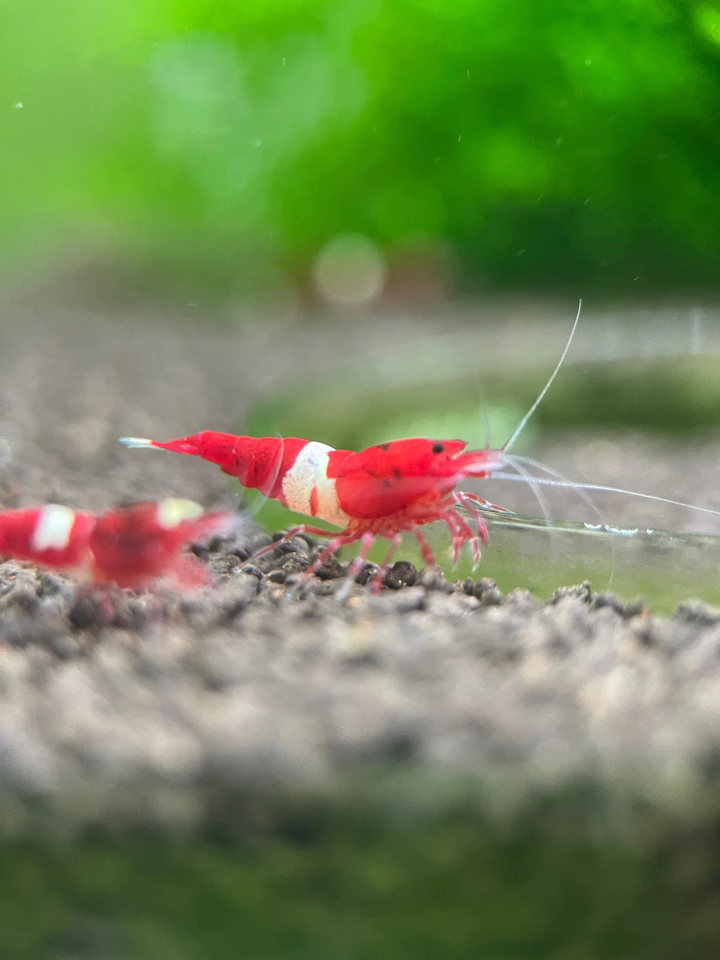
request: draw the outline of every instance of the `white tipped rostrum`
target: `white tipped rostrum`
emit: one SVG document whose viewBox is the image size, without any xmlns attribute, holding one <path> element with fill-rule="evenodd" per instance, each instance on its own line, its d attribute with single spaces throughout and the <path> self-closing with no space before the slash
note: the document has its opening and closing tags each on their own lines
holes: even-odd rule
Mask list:
<svg viewBox="0 0 720 960">
<path fill-rule="evenodd" d="M 119 438 L 119 442 L 131 449 L 142 448 L 153 448 L 153 441 L 147 438 L 129 437 Z"/>
</svg>

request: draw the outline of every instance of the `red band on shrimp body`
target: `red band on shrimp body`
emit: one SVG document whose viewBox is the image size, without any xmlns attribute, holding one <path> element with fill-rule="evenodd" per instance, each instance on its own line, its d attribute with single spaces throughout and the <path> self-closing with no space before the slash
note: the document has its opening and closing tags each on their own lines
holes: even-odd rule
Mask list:
<svg viewBox="0 0 720 960">
<path fill-rule="evenodd" d="M 212 431 L 203 431 L 196 434 L 164 442 L 153 441 L 152 445 L 159 448 L 199 457 L 219 466 L 223 472 L 238 479 L 243 486 L 250 489 L 260 489 L 265 496 L 276 497 L 282 488 L 283 477 L 295 461 L 300 451 L 308 442 L 298 438 L 280 438 L 274 437 L 256 438 Z"/>
<path fill-rule="evenodd" d="M 292 437 L 286 438 L 273 437 L 257 438 L 243 437 L 243 452 L 247 458 L 247 467 L 244 481 L 241 477 L 241 482 L 246 488 L 257 489 L 266 496 L 273 499 L 281 499 L 284 479 L 295 463 L 299 455 L 308 442 L 304 439 Z"/>
<path fill-rule="evenodd" d="M 349 515 L 359 519 L 380 519 L 404 512 L 419 504 L 437 501 L 452 491 L 462 474 L 455 460 L 466 445 L 462 440 L 436 441 L 423 438 L 412 438 L 375 445 L 346 458 L 338 471 L 336 486 L 339 506 Z"/>
<path fill-rule="evenodd" d="M 198 435 L 198 455 L 219 465 L 224 472 L 237 478 L 246 489 L 257 489 L 267 497 L 277 498 L 281 496 L 284 477 L 293 466 L 299 454 L 307 444 L 307 440 L 291 437 L 287 438 L 269 437 L 258 438 L 205 431 Z"/>
<path fill-rule="evenodd" d="M 487 477 L 504 461 L 501 453 L 488 450 L 465 451 L 466 443 L 460 440 L 434 440 L 422 438 L 411 438 L 375 445 L 345 458 L 337 472 L 336 489 L 339 507 L 352 517 L 364 520 L 376 520 L 409 513 L 414 516 L 440 502 L 466 477 Z"/>
</svg>

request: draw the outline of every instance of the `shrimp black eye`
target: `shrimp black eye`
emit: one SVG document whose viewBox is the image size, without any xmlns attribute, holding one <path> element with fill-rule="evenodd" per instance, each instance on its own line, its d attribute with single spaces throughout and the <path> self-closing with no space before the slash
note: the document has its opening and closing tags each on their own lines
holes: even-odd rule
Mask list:
<svg viewBox="0 0 720 960">
<path fill-rule="evenodd" d="M 444 445 L 441 443 L 434 443 L 431 449 L 433 454 L 441 454 L 444 450 Z"/>
</svg>

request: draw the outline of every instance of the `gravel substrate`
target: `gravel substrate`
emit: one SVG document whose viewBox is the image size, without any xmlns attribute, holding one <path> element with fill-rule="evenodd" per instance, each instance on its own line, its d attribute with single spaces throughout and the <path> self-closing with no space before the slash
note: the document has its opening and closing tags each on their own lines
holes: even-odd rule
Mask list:
<svg viewBox="0 0 720 960">
<path fill-rule="evenodd" d="M 623 796 L 690 811 L 716 793 L 720 749 L 720 614 L 699 605 L 684 605 L 667 621 L 656 620 L 644 606 L 593 593 L 588 584 L 562 589 L 546 604 L 519 589 L 504 598 L 490 578 L 448 584 L 439 568 L 420 572 L 404 561 L 391 568 L 379 596 L 358 585 L 344 604 L 334 598 L 346 572 L 341 564 L 330 562 L 307 581 L 301 578 L 313 549 L 300 537 L 254 564 L 242 558 L 269 538 L 263 534 L 196 547 L 218 578 L 218 585 L 191 596 L 77 593 L 67 580 L 6 561 L 0 568 L 0 628 L 5 647 L 0 662 L 0 766 L 3 792 L 0 827 L 11 833 L 51 807 L 55 825 L 145 820 L 170 828 L 198 827 L 210 816 L 218 789 L 237 790 L 331 794 L 347 778 L 389 769 L 411 770 L 427 779 L 475 780 L 482 802 L 502 810 L 529 802 L 538 790 L 561 790 L 585 780 L 601 783 Z M 30 796 L 36 800 L 24 809 L 17 801 Z"/>
<path fill-rule="evenodd" d="M 235 542 L 216 542 L 196 550 L 218 577 L 220 585 L 191 597 L 117 595 L 111 601 L 80 595 L 62 578 L 7 562 L 0 567 L 0 824 L 11 833 L 48 803 L 58 811 L 57 822 L 107 819 L 111 811 L 172 824 L 200 822 L 216 785 L 277 783 L 298 790 L 335 790 L 341 775 L 386 765 L 476 778 L 487 801 L 506 808 L 540 786 L 590 778 L 667 803 L 689 805 L 712 792 L 720 748 L 720 624 L 714 612 L 690 604 L 661 622 L 646 607 L 595 594 L 586 586 L 563 589 L 543 604 L 521 589 L 504 598 L 488 578 L 449 585 L 439 571 L 419 572 L 404 560 L 392 567 L 379 597 L 358 586 L 345 605 L 333 600 L 344 569 L 334 560 L 293 593 L 293 581 L 308 562 L 309 544 L 299 538 L 253 566 L 244 561 L 266 535 L 241 533 Z M 283 338 L 267 339 L 258 328 L 169 324 L 156 317 L 104 316 L 17 304 L 0 309 L 0 430 L 11 456 L 0 474 L 1 506 L 52 501 L 98 510 L 120 500 L 180 495 L 211 504 L 237 502 L 221 472 L 192 458 L 128 452 L 115 441 L 121 435 L 176 436 L 206 427 L 233 430 L 247 406 L 306 363 L 311 372 L 359 346 L 407 337 L 410 322 L 286 328 Z M 611 464 L 611 482 L 678 495 L 690 453 L 637 437 L 592 444 L 580 460 L 580 469 Z M 703 442 L 696 478 L 698 500 L 711 480 L 711 447 Z M 551 461 L 572 472 L 572 440 L 550 447 Z M 711 529 L 714 521 L 698 515 L 696 529 Z M 21 795 L 43 799 L 43 804 L 16 804 Z"/>
<path fill-rule="evenodd" d="M 681 604 L 669 618 L 657 618 L 652 605 L 595 592 L 584 582 L 538 598 L 521 588 L 504 595 L 492 581 L 492 550 L 475 578 L 449 584 L 439 569 L 420 571 L 403 559 L 390 568 L 378 596 L 360 583 L 339 603 L 346 568 L 335 559 L 303 581 L 316 544 L 299 537 L 253 563 L 250 554 L 269 539 L 250 520 L 233 538 L 194 545 L 217 585 L 187 595 L 85 592 L 63 577 L 8 560 L 0 566 L 0 955 L 11 960 L 175 960 L 436 959 L 672 960 L 720 955 L 717 836 L 720 768 L 720 613 L 694 600 Z M 416 335 L 409 318 L 272 328 L 170 324 L 151 316 L 106 316 L 37 303 L 0 306 L 0 462 L 0 509 L 53 501 L 97 511 L 123 500 L 181 496 L 237 508 L 238 497 L 217 469 L 191 458 L 127 451 L 116 442 L 119 435 L 174 437 L 206 428 L 235 431 L 250 405 L 302 370 L 311 381 L 339 357 Z M 715 472 L 720 446 L 713 436 L 677 444 L 618 435 L 557 438 L 532 453 L 575 476 L 717 506 Z M 717 533 L 714 519 L 669 509 L 652 521 L 641 504 L 599 502 L 610 521 Z M 564 548 L 560 539 L 527 555 L 526 566 Z M 534 510 L 529 496 L 515 486 L 508 506 Z"/>
</svg>

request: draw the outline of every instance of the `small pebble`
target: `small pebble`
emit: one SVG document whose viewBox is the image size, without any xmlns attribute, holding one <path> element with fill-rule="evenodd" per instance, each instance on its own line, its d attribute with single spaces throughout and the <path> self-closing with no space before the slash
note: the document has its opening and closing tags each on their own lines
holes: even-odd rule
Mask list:
<svg viewBox="0 0 720 960">
<path fill-rule="evenodd" d="M 566 587 L 561 587 L 556 590 L 551 598 L 548 602 L 549 605 L 554 605 L 566 598 L 571 598 L 578 599 L 589 604 L 593 596 L 590 582 L 585 580 L 582 584 Z"/>
<path fill-rule="evenodd" d="M 649 606 L 645 601 L 640 599 L 640 600 L 631 601 L 625 604 L 622 611 L 622 615 L 623 619 L 629 620 L 639 616 L 649 616 Z"/>
<path fill-rule="evenodd" d="M 693 599 L 679 603 L 672 615 L 673 619 L 680 620 L 690 623 L 695 623 L 708 626 L 717 623 L 720 619 L 720 610 L 709 606 L 698 600 Z"/>
<path fill-rule="evenodd" d="M 366 562 L 364 566 L 356 576 L 355 581 L 359 586 L 366 586 L 378 570 L 378 566 L 371 562 Z"/>
<path fill-rule="evenodd" d="M 502 592 L 496 587 L 483 591 L 479 598 L 480 606 L 484 607 L 497 606 L 501 606 L 504 602 L 504 598 Z"/>
<path fill-rule="evenodd" d="M 385 573 L 384 584 L 391 589 L 396 590 L 411 586 L 416 582 L 417 572 L 413 564 L 406 561 L 398 561 Z"/>
<path fill-rule="evenodd" d="M 334 557 L 329 557 L 315 572 L 315 576 L 320 580 L 326 581 L 332 579 L 344 578 L 347 573 L 347 569 Z"/>
<path fill-rule="evenodd" d="M 622 602 L 615 596 L 611 594 L 599 594 L 594 596 L 590 602 L 590 609 L 595 610 L 609 607 L 622 616 L 624 607 Z"/>
</svg>

